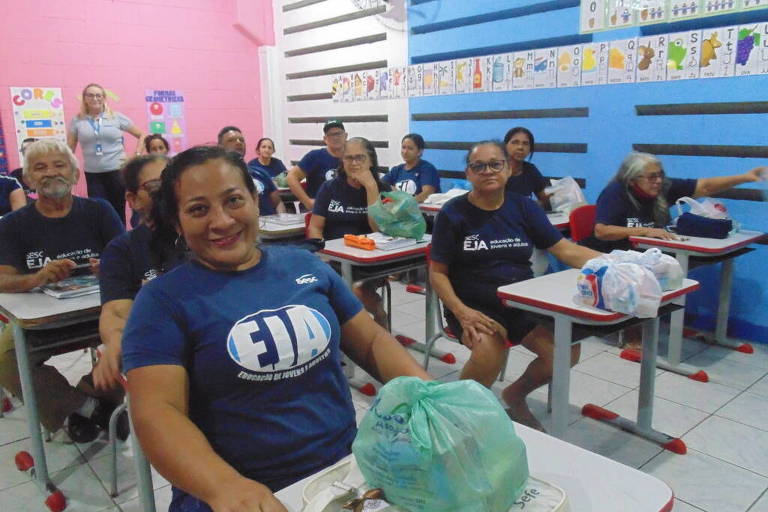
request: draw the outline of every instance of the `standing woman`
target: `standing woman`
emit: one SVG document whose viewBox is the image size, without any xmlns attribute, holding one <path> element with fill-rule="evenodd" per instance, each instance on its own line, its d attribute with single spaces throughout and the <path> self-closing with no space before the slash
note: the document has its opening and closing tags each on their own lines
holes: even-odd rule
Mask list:
<svg viewBox="0 0 768 512">
<path fill-rule="evenodd" d="M 549 209 L 549 199 L 544 190 L 549 184 L 548 180 L 544 178 L 536 166 L 529 161 L 533 156 L 535 149 L 534 137 L 531 131 L 524 127 L 514 127 L 507 132 L 504 138 L 504 143 L 509 159 L 510 178 L 507 182 L 507 189 L 527 197 L 534 195 L 543 208 Z"/>
<path fill-rule="evenodd" d="M 286 167 L 281 160 L 272 156 L 275 151 L 274 142 L 269 138 L 262 138 L 258 141 L 256 151 L 258 157 L 248 162 L 249 169 L 257 169 L 267 174 L 270 178 L 274 178 L 281 173 L 286 171 Z"/>
<path fill-rule="evenodd" d="M 125 190 L 121 180 L 119 171 L 126 160 L 123 132 L 127 132 L 137 138 L 136 155 L 140 155 L 144 137 L 141 131 L 134 126 L 133 122 L 121 113 L 111 111 L 106 102 L 106 91 L 102 86 L 93 83 L 86 86 L 82 94 L 80 113 L 72 120 L 66 141 L 73 153 L 79 141 L 82 149 L 88 196 L 92 198 L 97 197 L 103 198 L 110 202 L 125 225 Z"/>
<path fill-rule="evenodd" d="M 425 147 L 424 139 L 420 134 L 410 133 L 403 137 L 401 144 L 401 153 L 404 163 L 394 167 L 381 180 L 397 189 L 415 196 L 417 202 L 421 203 L 430 195 L 440 191 L 440 179 L 436 168 L 429 162 L 421 158 Z"/>
</svg>

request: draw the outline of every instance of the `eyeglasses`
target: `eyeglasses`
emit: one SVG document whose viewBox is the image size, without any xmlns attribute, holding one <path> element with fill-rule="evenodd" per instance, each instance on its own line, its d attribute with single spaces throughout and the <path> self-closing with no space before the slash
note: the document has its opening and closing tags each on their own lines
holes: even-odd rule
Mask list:
<svg viewBox="0 0 768 512">
<path fill-rule="evenodd" d="M 662 181 L 664 179 L 665 175 L 664 171 L 663 171 L 658 172 L 640 176 L 647 181 L 650 182 L 658 181 Z"/>
<path fill-rule="evenodd" d="M 359 154 L 355 155 L 344 155 L 342 160 L 346 163 L 354 163 L 361 164 L 365 161 L 368 156 L 369 155 L 363 154 Z"/>
<path fill-rule="evenodd" d="M 504 169 L 505 165 L 505 161 L 501 160 L 493 160 L 489 162 L 471 162 L 467 167 L 472 173 L 479 174 L 483 172 L 487 169 L 489 169 L 494 173 L 499 173 Z"/>
<path fill-rule="evenodd" d="M 103 95 L 99 93 L 87 93 L 84 95 L 86 98 L 95 99 L 99 99 L 103 98 Z"/>
<path fill-rule="evenodd" d="M 161 186 L 161 179 L 151 179 L 139 185 L 139 188 L 143 189 L 146 193 L 152 193 L 159 190 Z"/>
</svg>

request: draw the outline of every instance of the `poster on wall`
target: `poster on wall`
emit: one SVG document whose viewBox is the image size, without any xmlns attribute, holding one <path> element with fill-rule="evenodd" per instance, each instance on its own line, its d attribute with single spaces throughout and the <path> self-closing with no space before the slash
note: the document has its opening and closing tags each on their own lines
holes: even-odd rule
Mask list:
<svg viewBox="0 0 768 512">
<path fill-rule="evenodd" d="M 639 4 L 636 9 L 636 20 L 638 24 L 651 24 L 660 23 L 666 21 L 667 15 L 667 0 L 640 0 Z"/>
<path fill-rule="evenodd" d="M 379 92 L 379 99 L 389 99 L 390 95 L 389 69 L 383 69 L 377 72 L 377 77 Z"/>
<path fill-rule="evenodd" d="M 187 148 L 187 134 L 184 110 L 184 96 L 182 92 L 177 90 L 145 90 L 145 96 L 150 134 L 160 134 L 170 143 L 170 153 L 175 154 Z"/>
<path fill-rule="evenodd" d="M 742 76 L 766 72 L 760 68 L 765 68 L 765 64 L 762 58 L 762 52 L 768 51 L 764 47 L 767 41 L 768 33 L 768 23 L 753 24 L 740 26 L 738 30 L 735 63 L 735 76 Z"/>
<path fill-rule="evenodd" d="M 553 88 L 557 86 L 557 74 L 556 70 L 557 52 L 557 48 L 547 48 L 534 50 L 534 88 Z"/>
<path fill-rule="evenodd" d="M 422 91 L 423 69 L 422 65 L 413 65 L 408 67 L 407 76 L 407 97 L 417 97 L 422 95 Z"/>
<path fill-rule="evenodd" d="M 0 117 L 0 175 L 7 175 L 9 171 L 8 165 L 8 161 L 7 156 L 8 156 L 6 143 L 2 126 L 2 120 Z"/>
<path fill-rule="evenodd" d="M 435 63 L 425 63 L 422 67 L 422 95 L 426 96 L 430 95 L 434 95 L 437 93 L 436 86 L 437 84 Z"/>
<path fill-rule="evenodd" d="M 535 55 L 533 50 L 528 50 L 513 53 L 513 67 L 512 88 L 516 90 L 532 89 L 534 86 L 534 59 Z"/>
<path fill-rule="evenodd" d="M 557 63 L 557 87 L 575 87 L 581 85 L 581 45 L 573 45 L 558 48 Z"/>
<path fill-rule="evenodd" d="M 509 87 L 507 77 L 506 55 L 502 54 L 492 56 L 491 73 L 491 87 L 492 91 L 496 92 L 509 90 Z"/>
<path fill-rule="evenodd" d="M 602 30 L 604 28 L 605 12 L 606 9 L 605 0 L 582 0 L 580 4 L 580 31 L 583 33 Z"/>
<path fill-rule="evenodd" d="M 442 61 L 436 63 L 437 75 L 437 82 L 438 94 L 443 95 L 448 95 L 455 94 L 456 80 L 456 62 L 452 61 Z"/>
<path fill-rule="evenodd" d="M 631 39 L 612 41 L 610 42 L 608 72 L 608 83 L 631 83 L 635 81 L 635 70 L 637 39 L 633 38 Z"/>
<path fill-rule="evenodd" d="M 742 10 L 748 10 L 762 8 L 768 6 L 768 0 L 742 0 Z"/>
<path fill-rule="evenodd" d="M 739 0 L 703 0 L 701 7 L 703 16 L 717 15 L 732 12 L 739 10 Z M 763 5 L 768 5 L 767 1 L 763 0 Z"/>
<path fill-rule="evenodd" d="M 668 16 L 669 22 L 674 22 L 701 16 L 700 0 L 669 0 L 669 12 Z"/>
<path fill-rule="evenodd" d="M 479 57 L 477 58 L 472 58 L 471 61 L 470 73 L 471 77 L 471 92 L 475 93 L 488 91 L 487 80 L 488 80 L 485 60 L 487 59 L 483 57 Z"/>
<path fill-rule="evenodd" d="M 582 45 L 582 71 L 581 82 L 582 86 L 603 84 L 607 83 L 608 73 L 608 66 L 609 46 L 608 42 L 593 43 Z"/>
<path fill-rule="evenodd" d="M 635 11 L 632 6 L 633 0 L 606 0 L 607 5 L 606 10 L 606 28 L 611 29 L 621 28 L 633 25 L 635 22 Z"/>
<path fill-rule="evenodd" d="M 636 79 L 637 83 L 646 82 L 662 81 L 666 80 L 667 56 L 667 41 L 668 37 L 666 34 L 644 37 L 640 37 L 638 41 L 636 61 Z"/>
<path fill-rule="evenodd" d="M 733 76 L 735 63 L 734 62 L 737 46 L 738 26 L 733 26 L 729 27 L 722 27 L 702 30 L 702 34 L 700 50 L 700 78 L 716 78 Z"/>
<path fill-rule="evenodd" d="M 389 68 L 390 97 L 395 99 L 407 97 L 406 83 L 407 81 L 407 67 L 398 66 L 398 67 Z"/>
<path fill-rule="evenodd" d="M 11 101 L 13 109 L 14 125 L 17 142 L 17 148 L 21 148 L 21 142 L 27 138 L 56 138 L 64 142 L 66 141 L 66 131 L 62 92 L 60 88 L 42 87 L 10 87 Z M 19 151 L 19 161 L 21 161 L 21 155 Z"/>
<path fill-rule="evenodd" d="M 699 74 L 699 49 L 701 37 L 701 30 L 693 30 L 695 31 L 681 32 L 668 35 L 667 54 L 667 80 L 669 81 L 685 79 L 698 78 Z"/>
</svg>

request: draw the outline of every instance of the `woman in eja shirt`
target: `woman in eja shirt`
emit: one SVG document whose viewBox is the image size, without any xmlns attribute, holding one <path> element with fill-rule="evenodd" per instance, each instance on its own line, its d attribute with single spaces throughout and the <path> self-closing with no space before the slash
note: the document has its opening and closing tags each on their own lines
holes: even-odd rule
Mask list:
<svg viewBox="0 0 768 512">
<path fill-rule="evenodd" d="M 444 205 L 437 217 L 432 236 L 430 281 L 445 306 L 445 314 L 449 327 L 471 351 L 471 357 L 462 370 L 461 379 L 473 379 L 488 387 L 494 382 L 507 355 L 508 340 L 520 343 L 537 356 L 519 378 L 502 392 L 502 397 L 509 407 L 507 411 L 512 419 L 537 429 L 544 429 L 527 407 L 526 396 L 551 379 L 553 359 L 553 334 L 547 327 L 532 324 L 523 313 L 511 310 L 501 305 L 496 295 L 498 286 L 533 278 L 530 260 L 534 246 L 546 250 L 568 265 L 578 268 L 599 253 L 566 240 L 550 223 L 542 209 L 530 198 L 505 190 L 510 171 L 504 146 L 496 141 L 484 141 L 474 144 L 467 156 L 466 176 L 473 188 L 468 194 L 454 198 Z M 572 347 L 572 365 L 579 360 L 579 344 Z"/>
<path fill-rule="evenodd" d="M 670 240 L 677 239 L 674 234 L 665 230 L 670 220 L 669 207 L 675 204 L 678 199 L 685 196 L 696 198 L 712 195 L 743 183 L 760 181 L 767 168 L 759 167 L 738 175 L 695 179 L 679 179 L 666 177 L 662 164 L 654 155 L 638 152 L 631 152 L 625 158 L 615 176 L 597 198 L 594 235 L 582 241 L 582 245 L 606 252 L 616 249 L 630 250 L 629 237 L 635 235 Z"/>
</svg>

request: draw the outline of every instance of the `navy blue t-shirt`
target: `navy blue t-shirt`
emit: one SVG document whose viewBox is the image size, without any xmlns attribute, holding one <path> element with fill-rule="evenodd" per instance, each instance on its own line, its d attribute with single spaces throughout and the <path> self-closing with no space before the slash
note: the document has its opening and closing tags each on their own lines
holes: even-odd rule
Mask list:
<svg viewBox="0 0 768 512">
<path fill-rule="evenodd" d="M 611 181 L 600 194 L 596 203 L 596 212 L 595 223 L 624 227 L 653 227 L 662 228 L 665 226 L 655 226 L 653 218 L 654 199 L 637 199 L 639 208 L 630 201 L 626 187 L 617 181 Z M 697 179 L 670 179 L 666 180 L 661 192 L 671 207 L 679 198 L 694 195 Z M 604 252 L 609 252 L 614 249 L 628 249 L 632 247 L 628 240 L 606 241 L 599 240 L 593 236 L 584 240 L 583 244 Z"/>
<path fill-rule="evenodd" d="M 20 183 L 13 177 L 0 175 L 0 216 L 4 215 L 12 211 L 10 199 L 10 195 L 13 191 L 21 188 Z"/>
<path fill-rule="evenodd" d="M 261 170 L 259 168 L 253 167 L 249 163 L 248 169 L 256 187 L 259 197 L 259 209 L 260 215 L 271 215 L 277 212 L 270 196 L 272 192 L 276 191 L 277 189 L 271 177 Z"/>
<path fill-rule="evenodd" d="M 0 221 L 0 265 L 10 265 L 22 273 L 36 272 L 51 260 L 69 258 L 79 265 L 88 263 L 90 258 L 99 258 L 106 245 L 116 236 L 124 232 L 124 227 L 112 206 L 104 200 L 95 198 L 83 198 L 75 196 L 70 212 L 63 218 L 49 218 L 42 215 L 36 208 L 34 203 L 6 215 Z"/>
<path fill-rule="evenodd" d="M 552 226 L 542 208 L 530 198 L 506 191 L 504 204 L 496 211 L 485 211 L 471 204 L 467 194 L 454 198 L 444 205 L 437 216 L 432 235 L 431 259 L 449 266 L 449 278 L 458 297 L 464 302 L 496 306 L 498 302 L 496 291 L 499 286 L 528 279 L 533 277 L 530 259 L 534 248 L 547 249 L 562 239 L 562 234 Z"/>
<path fill-rule="evenodd" d="M 349 453 L 356 433 L 355 415 L 348 384 L 341 367 L 340 327 L 363 309 L 361 305 L 334 270 L 309 252 L 288 247 L 270 246 L 262 248 L 261 261 L 254 267 L 239 272 L 216 272 L 196 262 L 188 262 L 146 284 L 137 295 L 123 337 L 123 366 L 126 372 L 143 366 L 176 365 L 185 367 L 189 376 L 189 417 L 207 438 L 215 452 L 246 477 L 261 482 L 275 491 L 328 466 Z"/>
<path fill-rule="evenodd" d="M 115 237 L 104 250 L 101 257 L 99 278 L 101 300 L 102 304 L 115 300 L 128 299 L 133 300 L 144 283 L 150 281 L 160 275 L 160 270 L 154 267 L 152 263 L 149 243 L 153 233 L 145 224 L 141 224 L 134 229 Z M 174 267 L 182 262 L 182 257 L 169 263 L 168 269 Z"/>
<path fill-rule="evenodd" d="M 265 165 L 260 162 L 258 158 L 253 159 L 247 163 L 249 170 L 260 170 L 267 174 L 269 177 L 274 178 L 282 172 L 286 170 L 286 167 L 280 159 L 272 157 L 269 164 Z"/>
<path fill-rule="evenodd" d="M 340 166 L 340 159 L 333 156 L 328 152 L 327 148 L 320 148 L 309 152 L 299 161 L 298 166 L 305 173 L 307 183 L 306 192 L 310 198 L 315 198 L 322 184 L 333 179 L 336 175 L 336 171 Z"/>
<path fill-rule="evenodd" d="M 518 175 L 510 177 L 506 185 L 506 190 L 514 192 L 526 197 L 535 196 L 549 185 L 549 180 L 543 177 L 541 173 L 535 165 L 526 161 L 522 161 L 522 172 Z"/>
<path fill-rule="evenodd" d="M 394 167 L 382 178 L 382 182 L 392 185 L 395 189 L 400 190 L 412 195 L 420 194 L 424 185 L 428 185 L 434 187 L 436 192 L 440 192 L 440 179 L 436 168 L 430 163 L 422 159 L 410 170 L 405 170 L 405 164 L 401 164 Z"/>
<path fill-rule="evenodd" d="M 364 187 L 356 188 L 349 185 L 345 177 L 341 175 L 322 185 L 315 200 L 313 214 L 325 217 L 325 224 L 323 234 L 323 239 L 330 240 L 342 237 L 346 234 L 351 234 L 355 235 L 371 233 L 371 228 L 368 219 L 367 193 Z M 389 189 L 387 185 L 383 185 L 385 190 Z"/>
</svg>

